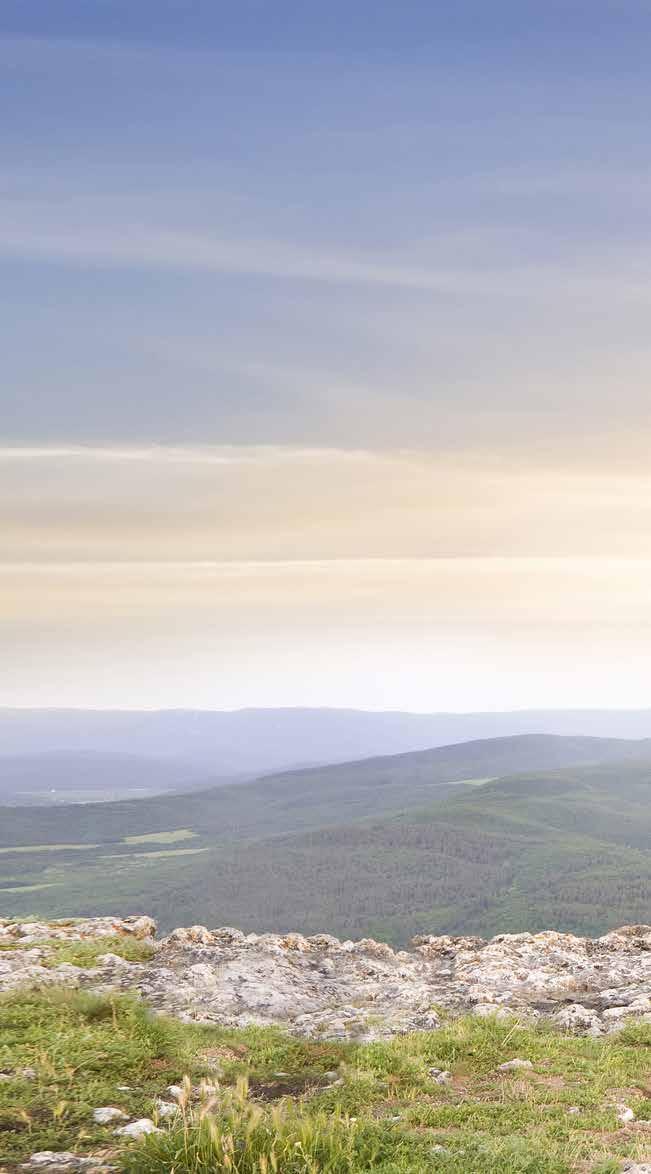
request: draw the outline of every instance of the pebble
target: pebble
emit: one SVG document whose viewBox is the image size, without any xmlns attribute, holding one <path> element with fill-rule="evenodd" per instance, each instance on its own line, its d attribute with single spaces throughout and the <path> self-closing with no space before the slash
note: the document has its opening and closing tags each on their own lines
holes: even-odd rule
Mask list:
<svg viewBox="0 0 651 1174">
<path fill-rule="evenodd" d="M 132 1138 L 138 1138 L 145 1135 L 161 1132 L 150 1118 L 143 1118 L 114 1130 L 115 1136 L 122 1136 Z"/>
<path fill-rule="evenodd" d="M 112 1106 L 99 1107 L 94 1109 L 92 1115 L 94 1123 L 102 1125 L 109 1124 L 120 1120 L 124 1121 L 128 1120 L 128 1115 L 119 1108 Z"/>
<path fill-rule="evenodd" d="M 156 1111 L 159 1118 L 165 1119 L 175 1115 L 180 1111 L 178 1103 L 165 1101 L 161 1099 L 157 1099 L 155 1103 Z"/>
</svg>

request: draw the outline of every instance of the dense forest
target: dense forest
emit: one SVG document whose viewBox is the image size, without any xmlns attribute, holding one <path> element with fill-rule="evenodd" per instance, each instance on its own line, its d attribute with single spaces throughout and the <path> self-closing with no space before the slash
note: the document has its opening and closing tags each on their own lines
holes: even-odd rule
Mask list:
<svg viewBox="0 0 651 1174">
<path fill-rule="evenodd" d="M 247 930 L 329 931 L 342 936 L 377 936 L 401 945 L 419 932 L 481 933 L 554 927 L 595 935 L 618 923 L 648 920 L 651 890 L 651 763 L 632 760 L 524 771 L 486 782 L 513 742 L 511 760 L 525 756 L 524 739 L 492 745 L 449 748 L 430 769 L 431 783 L 423 781 L 423 756 L 400 756 L 400 762 L 333 768 L 330 790 L 327 770 L 289 774 L 250 785 L 125 804 L 87 805 L 47 812 L 37 809 L 5 809 L 1 835 L 23 848 L 5 846 L 0 854 L 2 905 L 7 914 L 41 913 L 51 915 L 145 911 L 158 918 L 163 929 L 182 923 L 233 924 Z M 409 810 L 397 811 L 400 771 Z M 449 778 L 454 768 L 464 781 Z M 578 757 L 576 743 L 566 754 Z"/>
</svg>

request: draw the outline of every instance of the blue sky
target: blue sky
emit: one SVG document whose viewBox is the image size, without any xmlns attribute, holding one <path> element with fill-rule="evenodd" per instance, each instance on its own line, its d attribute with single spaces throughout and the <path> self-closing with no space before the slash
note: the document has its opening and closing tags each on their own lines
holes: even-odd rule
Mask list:
<svg viewBox="0 0 651 1174">
<path fill-rule="evenodd" d="M 599 424 L 622 366 L 634 352 L 646 351 L 646 251 L 649 241 L 648 72 L 644 49 L 651 27 L 649 4 L 526 4 L 397 5 L 66 3 L 5 3 L 0 17 L 3 138 L 0 196 L 4 358 L 8 401 L 4 424 L 10 439 L 312 442 L 317 437 L 337 444 L 386 443 L 438 442 L 433 416 L 444 410 L 451 442 L 476 441 L 472 413 L 488 395 L 518 435 L 528 433 L 519 402 L 523 379 L 530 383 L 529 406 L 545 415 L 552 435 L 581 416 L 588 378 Z M 620 410 L 635 423 L 641 392 L 638 383 L 624 391 Z M 381 399 L 383 425 L 365 429 L 375 395 Z M 323 385 L 349 405 L 349 413 L 332 413 Z M 401 422 L 405 401 L 412 425 Z"/>
<path fill-rule="evenodd" d="M 465 709 L 510 704 L 637 702 L 647 692 L 644 593 L 651 584 L 649 450 L 651 195 L 649 43 L 650 2 L 393 4 L 87 2 L 4 2 L 0 11 L 0 288 L 2 520 L 5 534 L 4 612 L 15 672 L 4 703 L 178 704 L 302 703 L 326 621 L 330 666 L 308 690 L 311 702 Z M 197 583 L 196 564 L 238 570 L 236 607 L 223 580 Z M 171 687 L 141 670 L 152 655 L 170 664 Z M 640 657 L 640 671 L 621 668 L 623 650 Z M 174 577 L 166 586 L 150 569 L 163 563 Z M 645 562 L 631 589 L 631 559 Z M 387 679 L 378 683 L 377 664 L 392 665 Z M 578 604 L 565 584 L 583 584 Z"/>
<path fill-rule="evenodd" d="M 401 7 L 391 3 L 362 0 L 351 6 L 338 1 L 326 6 L 309 0 L 280 1 L 272 6 L 262 0 L 218 3 L 208 0 L 145 0 L 135 6 L 127 0 L 66 0 L 57 10 L 31 0 L 5 0 L 2 19 L 3 31 L 19 35 L 78 36 L 133 42 L 199 46 L 216 45 L 238 50 L 256 47 L 280 51 L 319 47 L 340 54 L 348 49 L 364 53 L 377 49 L 409 52 L 436 44 L 443 54 L 473 45 L 502 54 L 515 44 L 545 45 L 558 57 L 570 40 L 601 45 L 604 56 L 603 32 L 630 45 L 631 34 L 643 32 L 648 10 L 647 0 L 633 0 L 623 5 L 619 0 L 605 0 L 595 6 L 586 0 L 549 0 L 545 5 L 499 0 L 489 7 L 474 0 L 461 0 L 452 7 L 413 1 Z"/>
</svg>

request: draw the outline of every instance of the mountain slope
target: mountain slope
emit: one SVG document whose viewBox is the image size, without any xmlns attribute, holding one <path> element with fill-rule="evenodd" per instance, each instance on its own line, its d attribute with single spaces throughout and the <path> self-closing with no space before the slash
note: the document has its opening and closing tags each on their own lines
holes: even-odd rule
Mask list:
<svg viewBox="0 0 651 1174">
<path fill-rule="evenodd" d="M 403 945 L 414 933 L 490 933 L 539 929 L 551 923 L 565 930 L 597 934 L 620 922 L 646 922 L 651 901 L 651 766 L 623 765 L 513 777 L 484 788 L 465 788 L 460 796 L 431 805 L 429 809 L 250 843 L 245 851 L 231 845 L 212 849 L 193 860 L 185 871 L 160 873 L 147 896 L 151 910 L 167 926 L 178 912 L 201 923 L 234 924 L 256 932 L 269 927 L 317 932 L 327 929 L 344 936 L 376 935 Z M 101 910 L 112 905 L 109 896 Z"/>
<path fill-rule="evenodd" d="M 145 802 L 125 801 L 95 805 L 67 805 L 41 812 L 36 808 L 16 808 L 4 811 L 0 826 L 0 846 L 7 847 L 35 844 L 78 843 L 119 841 L 125 837 L 188 828 L 207 842 L 232 841 L 345 822 L 384 812 L 422 805 L 431 801 L 433 791 L 443 786 L 530 770 L 634 758 L 651 758 L 651 743 L 591 738 L 564 738 L 546 735 L 524 735 L 507 738 L 483 740 L 428 750 L 279 774 L 252 782 L 220 786 L 178 795 L 152 797 Z"/>
<path fill-rule="evenodd" d="M 331 930 L 345 936 L 373 934 L 401 943 L 417 932 L 494 932 L 556 924 L 563 928 L 598 934 L 616 922 L 647 920 L 651 891 L 651 762 L 624 758 L 598 765 L 572 765 L 557 771 L 530 769 L 474 788 L 449 781 L 493 774 L 498 763 L 536 759 L 642 753 L 646 746 L 525 738 L 446 748 L 421 755 L 284 775 L 257 783 L 130 803 L 57 808 L 48 812 L 48 826 L 34 822 L 39 809 L 5 809 L 1 818 L 0 899 L 7 913 L 65 915 L 149 908 L 165 928 L 175 921 L 234 924 L 250 929 Z M 401 795 L 411 802 L 411 810 L 396 811 Z"/>
</svg>

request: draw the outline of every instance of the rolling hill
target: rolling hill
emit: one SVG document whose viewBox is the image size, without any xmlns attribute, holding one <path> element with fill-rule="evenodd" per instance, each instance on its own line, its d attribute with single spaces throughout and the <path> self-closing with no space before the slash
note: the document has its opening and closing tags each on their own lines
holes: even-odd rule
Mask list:
<svg viewBox="0 0 651 1174">
<path fill-rule="evenodd" d="M 40 808 L 5 808 L 0 814 L 0 900 L 5 914 L 67 915 L 148 909 L 165 927 L 178 922 L 232 923 L 250 929 L 328 930 L 343 935 L 374 934 L 402 944 L 415 932 L 497 932 L 501 929 L 533 929 L 548 924 L 593 934 L 616 922 L 648 919 L 651 881 L 651 752 L 646 743 L 527 736 L 451 746 L 420 753 L 279 775 L 252 783 L 129 802 Z"/>
<path fill-rule="evenodd" d="M 515 737 L 481 740 L 422 751 L 280 773 L 251 782 L 217 786 L 179 794 L 153 796 L 145 802 L 134 800 L 97 804 L 62 805 L 42 812 L 36 807 L 5 809 L 0 820 L 0 847 L 66 843 L 69 839 L 81 843 L 121 841 L 124 837 L 189 829 L 205 843 L 230 842 L 347 822 L 383 812 L 424 805 L 443 788 L 518 772 L 626 759 L 651 758 L 651 742 L 598 738 L 565 738 L 548 735 L 523 735 Z"/>
</svg>

